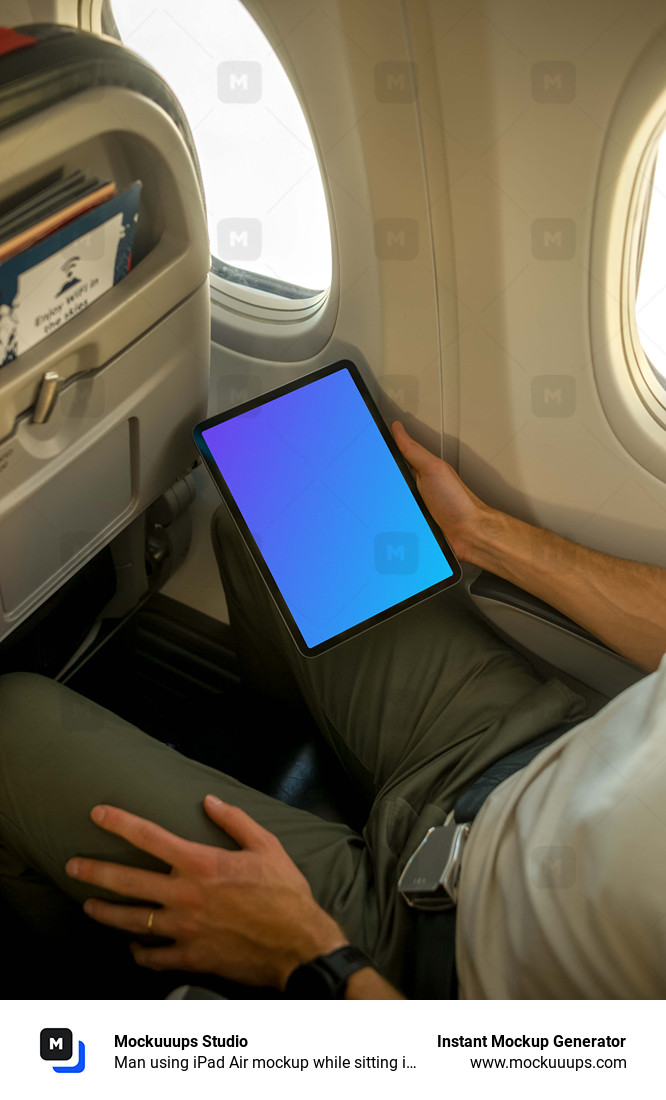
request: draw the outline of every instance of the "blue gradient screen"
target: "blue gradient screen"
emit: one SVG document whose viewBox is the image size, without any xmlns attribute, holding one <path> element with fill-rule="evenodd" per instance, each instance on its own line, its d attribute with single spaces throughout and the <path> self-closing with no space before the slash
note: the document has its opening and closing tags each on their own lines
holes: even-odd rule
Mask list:
<svg viewBox="0 0 666 1100">
<path fill-rule="evenodd" d="M 348 369 L 343 368 L 202 432 L 204 439 L 308 647 L 313 648 L 452 576 L 452 570 L 391 454 Z"/>
</svg>

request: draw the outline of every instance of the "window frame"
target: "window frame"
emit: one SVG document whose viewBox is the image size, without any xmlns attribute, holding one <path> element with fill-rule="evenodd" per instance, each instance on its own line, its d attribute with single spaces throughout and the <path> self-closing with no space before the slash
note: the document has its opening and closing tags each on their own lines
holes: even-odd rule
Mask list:
<svg viewBox="0 0 666 1100">
<path fill-rule="evenodd" d="M 641 239 L 645 231 L 649 190 L 659 141 L 666 128 L 666 76 L 663 43 L 657 38 L 648 45 L 633 68 L 608 123 L 593 200 L 589 272 L 589 324 L 592 366 L 599 398 L 611 430 L 631 457 L 661 481 L 666 481 L 666 388 L 642 347 L 636 316 L 636 300 Z"/>
<path fill-rule="evenodd" d="M 211 253 L 209 280 L 211 303 L 211 334 L 213 342 L 240 352 L 251 352 L 255 358 L 287 362 L 308 358 L 322 350 L 332 335 L 338 310 L 339 282 L 338 252 L 331 198 L 315 133 L 298 86 L 291 80 L 278 46 L 272 41 L 268 29 L 245 1 L 241 0 L 249 15 L 258 24 L 289 78 L 305 119 L 313 145 L 325 198 L 331 242 L 331 285 L 323 290 L 315 291 L 227 264 Z M 113 13 L 112 0 L 81 0 L 79 8 L 79 27 L 100 34 L 110 34 L 122 42 Z"/>
<path fill-rule="evenodd" d="M 335 242 L 332 236 L 333 266 L 333 282 L 330 288 L 308 297 L 283 297 L 261 288 L 222 278 L 211 269 L 209 280 L 211 296 L 211 336 L 214 343 L 242 353 L 251 353 L 254 358 L 279 362 L 290 362 L 312 358 L 327 344 L 334 330 L 338 309 L 338 286 Z"/>
<path fill-rule="evenodd" d="M 628 367 L 632 373 L 639 392 L 648 399 L 648 409 L 666 429 L 666 381 L 655 368 L 642 345 L 636 311 L 644 245 L 646 236 L 658 155 L 661 141 L 666 139 L 666 113 L 649 140 L 637 170 L 636 181 L 628 214 L 625 253 L 626 259 L 622 273 L 621 294 L 624 301 L 628 324 L 626 351 Z"/>
</svg>

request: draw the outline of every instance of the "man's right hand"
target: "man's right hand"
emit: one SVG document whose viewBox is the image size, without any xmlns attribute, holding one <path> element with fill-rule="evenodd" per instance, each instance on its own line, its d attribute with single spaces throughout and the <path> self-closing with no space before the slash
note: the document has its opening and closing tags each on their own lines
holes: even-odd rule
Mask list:
<svg viewBox="0 0 666 1100">
<path fill-rule="evenodd" d="M 452 467 L 443 460 L 434 455 L 410 436 L 400 421 L 396 420 L 392 425 L 392 431 L 396 444 L 413 471 L 418 489 L 430 513 L 445 535 L 458 559 L 476 564 L 474 549 L 480 527 L 487 525 L 495 513 L 466 487 Z"/>
<path fill-rule="evenodd" d="M 647 671 L 655 670 L 666 651 L 666 569 L 612 557 L 587 548 L 544 529 L 537 528 L 485 504 L 464 485 L 452 467 L 412 439 L 398 420 L 391 425 L 395 442 L 414 472 L 417 486 L 428 509 L 452 547 L 457 558 L 493 572 L 557 608 L 616 651 Z"/>
</svg>

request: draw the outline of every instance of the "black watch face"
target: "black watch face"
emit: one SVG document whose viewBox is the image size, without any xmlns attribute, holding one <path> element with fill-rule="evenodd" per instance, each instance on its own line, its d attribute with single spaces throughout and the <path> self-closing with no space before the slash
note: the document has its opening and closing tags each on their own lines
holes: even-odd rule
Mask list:
<svg viewBox="0 0 666 1100">
<path fill-rule="evenodd" d="M 318 957 L 311 962 L 298 967 L 292 974 L 287 983 L 285 990 L 287 997 L 303 999 L 332 999 L 341 998 L 344 994 L 349 976 L 362 967 L 372 965 L 371 960 L 359 949 L 351 945 L 346 945 L 326 955 Z"/>
<path fill-rule="evenodd" d="M 340 987 L 344 988 L 346 981 L 337 980 L 323 968 L 319 968 L 315 962 L 300 967 L 293 973 L 288 982 L 286 991 L 289 997 L 300 999 L 334 999 L 338 994 Z"/>
</svg>

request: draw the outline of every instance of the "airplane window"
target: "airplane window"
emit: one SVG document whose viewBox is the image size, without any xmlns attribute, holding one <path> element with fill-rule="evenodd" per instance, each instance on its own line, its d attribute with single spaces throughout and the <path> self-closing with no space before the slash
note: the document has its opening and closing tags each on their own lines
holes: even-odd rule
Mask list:
<svg viewBox="0 0 666 1100">
<path fill-rule="evenodd" d="M 664 263 L 664 248 L 666 244 L 666 136 L 662 136 L 658 149 L 647 214 L 639 255 L 638 290 L 636 304 L 636 321 L 643 350 L 657 375 L 666 383 L 666 271 Z"/>
<path fill-rule="evenodd" d="M 129 48 L 145 57 L 173 88 L 187 116 L 197 146 L 205 188 L 213 270 L 224 277 L 294 297 L 306 297 L 329 287 L 331 282 L 331 246 L 327 206 L 316 156 L 301 106 L 285 72 L 271 46 L 240 0 L 197 0 L 196 4 L 183 5 L 181 0 L 112 0 L 112 8 L 121 39 Z"/>
</svg>

